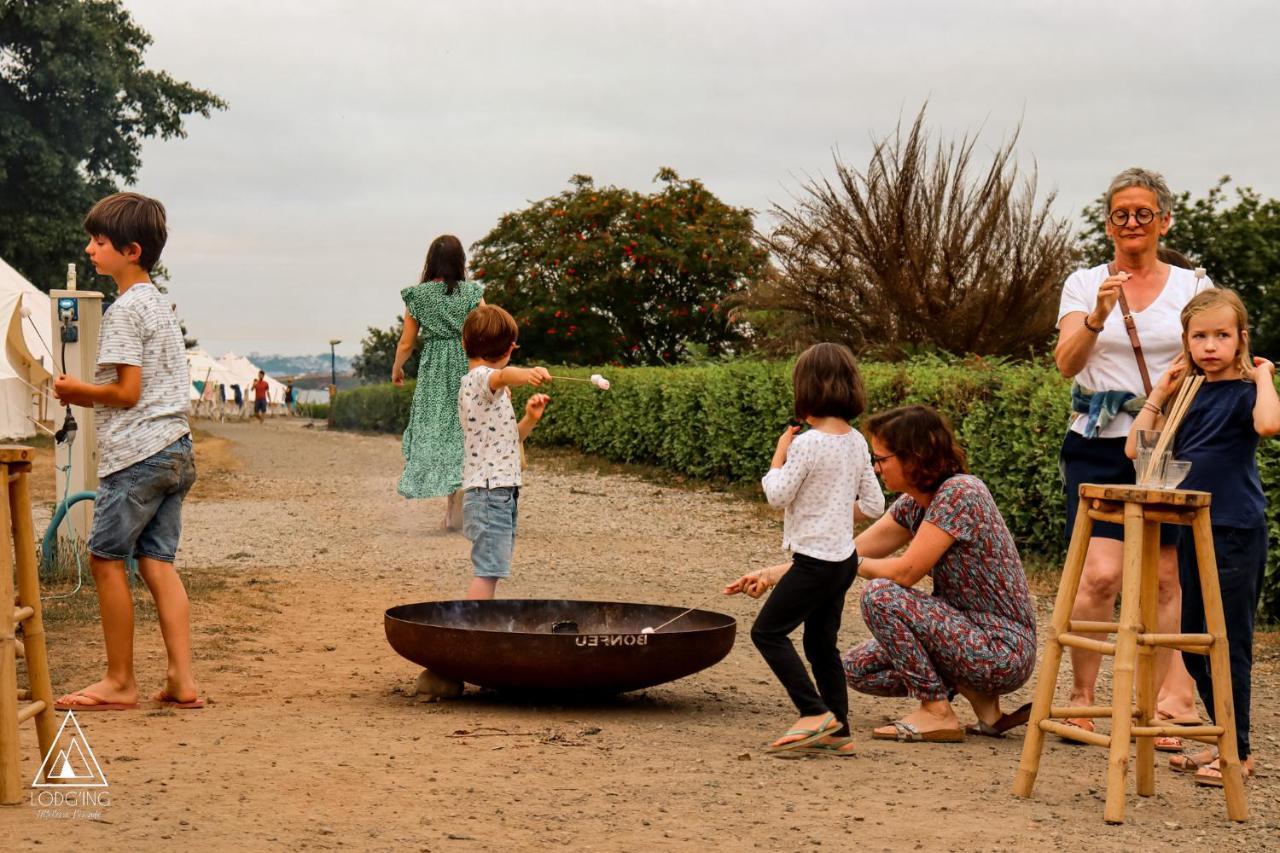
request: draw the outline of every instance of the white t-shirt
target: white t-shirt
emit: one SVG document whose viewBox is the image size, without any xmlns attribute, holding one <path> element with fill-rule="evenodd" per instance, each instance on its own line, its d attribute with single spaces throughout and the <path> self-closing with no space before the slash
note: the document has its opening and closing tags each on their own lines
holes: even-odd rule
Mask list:
<svg viewBox="0 0 1280 853">
<path fill-rule="evenodd" d="M 877 517 L 884 513 L 884 497 L 873 470 L 868 443 L 856 429 L 842 435 L 835 435 L 811 429 L 792 440 L 784 467 L 771 469 L 761 481 L 769 504 L 785 508 L 783 547 L 792 552 L 827 561 L 844 561 L 855 552 L 853 510 L 855 503 L 867 517 Z"/>
<path fill-rule="evenodd" d="M 1164 287 L 1154 302 L 1142 311 L 1132 313 L 1151 381 L 1155 384 L 1182 349 L 1181 310 L 1198 291 L 1214 286 L 1206 277 L 1198 282 L 1191 270 L 1170 266 L 1169 276 Z M 1075 378 L 1082 386 L 1095 391 L 1121 390 L 1143 396 L 1144 388 L 1134 353 L 1118 303 L 1104 321 L 1102 332 L 1098 334 L 1085 366 Z M 1070 275 L 1063 287 L 1058 315 L 1058 327 L 1066 315 L 1073 312 L 1091 313 L 1096 305 L 1097 290 L 1108 275 L 1108 266 L 1104 264 L 1087 270 L 1078 270 Z M 1128 436 L 1133 416 L 1120 411 L 1098 435 L 1104 438 Z M 1077 413 L 1069 429 L 1083 435 L 1087 415 Z"/>
<path fill-rule="evenodd" d="M 141 370 L 141 394 L 136 404 L 128 409 L 95 405 L 98 459 L 97 472 L 100 479 L 150 457 L 190 432 L 187 416 L 190 380 L 184 340 L 177 320 L 168 302 L 151 282 L 133 284 L 108 308 L 102 317 L 94 383 L 100 385 L 115 383 L 119 377 L 115 365 L 138 366 Z"/>
<path fill-rule="evenodd" d="M 464 452 L 461 489 L 521 486 L 518 427 L 508 387 L 494 394 L 488 381 L 495 369 L 482 365 L 471 369 L 461 380 L 458 395 L 459 417 L 463 432 Z"/>
</svg>

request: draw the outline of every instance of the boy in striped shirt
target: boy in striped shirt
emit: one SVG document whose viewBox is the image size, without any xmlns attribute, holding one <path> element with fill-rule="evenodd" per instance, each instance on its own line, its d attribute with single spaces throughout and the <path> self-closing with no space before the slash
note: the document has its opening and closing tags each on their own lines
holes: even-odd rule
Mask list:
<svg viewBox="0 0 1280 853">
<path fill-rule="evenodd" d="M 189 376 L 182 332 L 165 298 L 149 278 L 168 236 L 164 207 L 158 201 L 135 193 L 118 193 L 99 200 L 86 217 L 84 227 L 90 238 L 86 250 L 98 273 L 113 277 L 120 295 L 103 315 L 94 381 L 89 383 L 63 374 L 55 378 L 54 392 L 63 403 L 94 408 L 97 427 L 99 485 L 88 549 L 98 595 L 106 649 L 107 671 L 104 679 L 57 700 L 57 708 L 81 711 L 128 710 L 138 708 L 138 690 L 133 669 L 133 610 L 125 560 L 136 556 L 140 573 L 154 598 L 168 657 L 165 684 L 150 699 L 179 709 L 203 707 L 192 676 L 188 596 L 173 564 L 181 531 L 181 505 L 196 476 L 187 417 Z"/>
</svg>

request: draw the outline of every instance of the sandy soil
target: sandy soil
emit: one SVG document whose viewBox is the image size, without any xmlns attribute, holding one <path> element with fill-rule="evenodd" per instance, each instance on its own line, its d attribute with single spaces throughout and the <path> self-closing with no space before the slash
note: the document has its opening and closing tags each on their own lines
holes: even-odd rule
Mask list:
<svg viewBox="0 0 1280 853">
<path fill-rule="evenodd" d="M 1054 742 L 1048 746 L 1034 800 L 1010 796 L 1022 738 L 972 738 L 963 745 L 900 745 L 868 740 L 869 729 L 909 709 L 909 701 L 850 696 L 860 753 L 852 759 L 767 757 L 761 748 L 793 720 L 793 711 L 745 635 L 759 603 L 740 597 L 715 603 L 740 621 L 739 643 L 719 666 L 674 683 L 590 704 L 534 705 L 471 689 L 459 700 L 431 704 L 409 695 L 418 670 L 386 645 L 381 614 L 393 604 L 461 596 L 469 575 L 466 540 L 436 531 L 441 502 L 408 503 L 394 493 L 401 462 L 396 439 L 333 433 L 292 422 L 211 425 L 198 443 L 202 478 L 186 509 L 181 565 L 193 589 L 197 673 L 212 704 L 204 711 L 83 714 L 79 718 L 109 780 L 112 802 L 98 819 L 41 819 L 30 804 L 0 809 L 0 834 L 23 850 L 120 849 L 582 850 L 903 849 L 1025 850 L 1270 849 L 1280 842 L 1277 742 L 1277 643 L 1263 637 L 1255 679 L 1255 739 L 1262 776 L 1249 786 L 1253 820 L 1241 826 L 1227 822 L 1220 794 L 1160 767 L 1155 798 L 1130 797 L 1127 824 L 1114 828 L 1102 823 L 1103 752 Z M 757 502 L 613 473 L 595 473 L 565 456 L 532 455 L 513 579 L 499 588 L 506 597 L 609 599 L 693 606 L 745 569 L 777 561 L 781 523 Z M 63 621 L 50 624 L 55 693 L 97 678 L 103 655 L 96 623 Z M 144 686 L 159 683 L 164 662 L 155 621 L 139 622 L 138 667 Z M 866 636 L 856 609 L 856 586 L 846 610 L 844 645 Z M 34 729 L 23 725 L 24 779 L 36 771 Z M 1041 590 L 1042 617 L 1052 595 Z"/>
</svg>

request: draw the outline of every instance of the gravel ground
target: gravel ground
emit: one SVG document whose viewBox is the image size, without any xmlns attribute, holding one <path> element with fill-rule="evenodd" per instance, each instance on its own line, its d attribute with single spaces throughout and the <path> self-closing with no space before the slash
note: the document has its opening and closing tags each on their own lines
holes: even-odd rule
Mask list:
<svg viewBox="0 0 1280 853">
<path fill-rule="evenodd" d="M 200 482 L 187 505 L 180 565 L 192 589 L 197 674 L 211 703 L 205 711 L 81 714 L 81 724 L 109 779 L 112 802 L 97 819 L 44 819 L 31 804 L 0 809 L 0 832 L 23 850 L 116 849 L 584 850 L 905 849 L 1023 850 L 1274 849 L 1280 841 L 1280 804 L 1277 800 L 1277 641 L 1262 635 L 1255 674 L 1254 721 L 1260 776 L 1248 786 L 1252 821 L 1229 824 L 1221 795 L 1160 767 L 1154 798 L 1129 798 L 1128 823 L 1115 828 L 1102 822 L 1103 751 L 1050 742 L 1033 800 L 1009 794 L 1022 740 L 973 738 L 960 745 L 902 745 L 869 740 L 869 729 L 910 709 L 911 702 L 850 695 L 859 751 L 855 758 L 771 759 L 761 750 L 795 715 L 745 635 L 759 603 L 739 596 L 713 604 L 739 621 L 739 643 L 723 662 L 695 676 L 607 701 L 539 705 L 472 688 L 460 699 L 435 703 L 410 695 L 418 669 L 387 647 L 382 612 L 393 604 L 460 597 L 469 578 L 468 542 L 436 530 L 443 502 L 407 502 L 394 493 L 402 459 L 395 438 L 334 433 L 296 421 L 200 425 Z M 499 585 L 503 597 L 603 599 L 694 606 L 746 569 L 779 561 L 780 519 L 757 501 L 610 470 L 598 472 L 571 455 L 533 452 L 521 504 L 520 536 L 512 579 Z M 99 633 L 92 620 L 58 619 L 49 624 L 56 693 L 96 679 L 103 660 Z M 155 623 L 142 618 L 138 627 L 138 669 L 145 688 L 163 675 L 163 653 Z M 867 635 L 855 607 L 860 584 L 850 594 L 841 641 L 844 647 Z M 35 775 L 35 731 L 23 725 L 24 781 Z M 1052 604 L 1052 590 L 1039 590 L 1042 618 Z M 1027 689 L 1007 700 L 1009 708 L 1027 699 Z"/>
</svg>

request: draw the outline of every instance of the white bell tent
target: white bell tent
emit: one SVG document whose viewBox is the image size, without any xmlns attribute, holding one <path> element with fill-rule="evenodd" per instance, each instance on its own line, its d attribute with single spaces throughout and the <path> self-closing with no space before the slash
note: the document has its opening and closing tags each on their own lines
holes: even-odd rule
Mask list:
<svg viewBox="0 0 1280 853">
<path fill-rule="evenodd" d="M 51 342 L 51 299 L 0 258 L 0 326 L 4 331 L 4 350 L 0 362 L 0 439 L 28 438 L 36 432 L 34 420 L 48 421 L 55 404 L 51 397 L 53 372 L 56 368 L 45 342 Z M 29 313 L 29 319 L 23 317 L 24 307 Z"/>
</svg>

